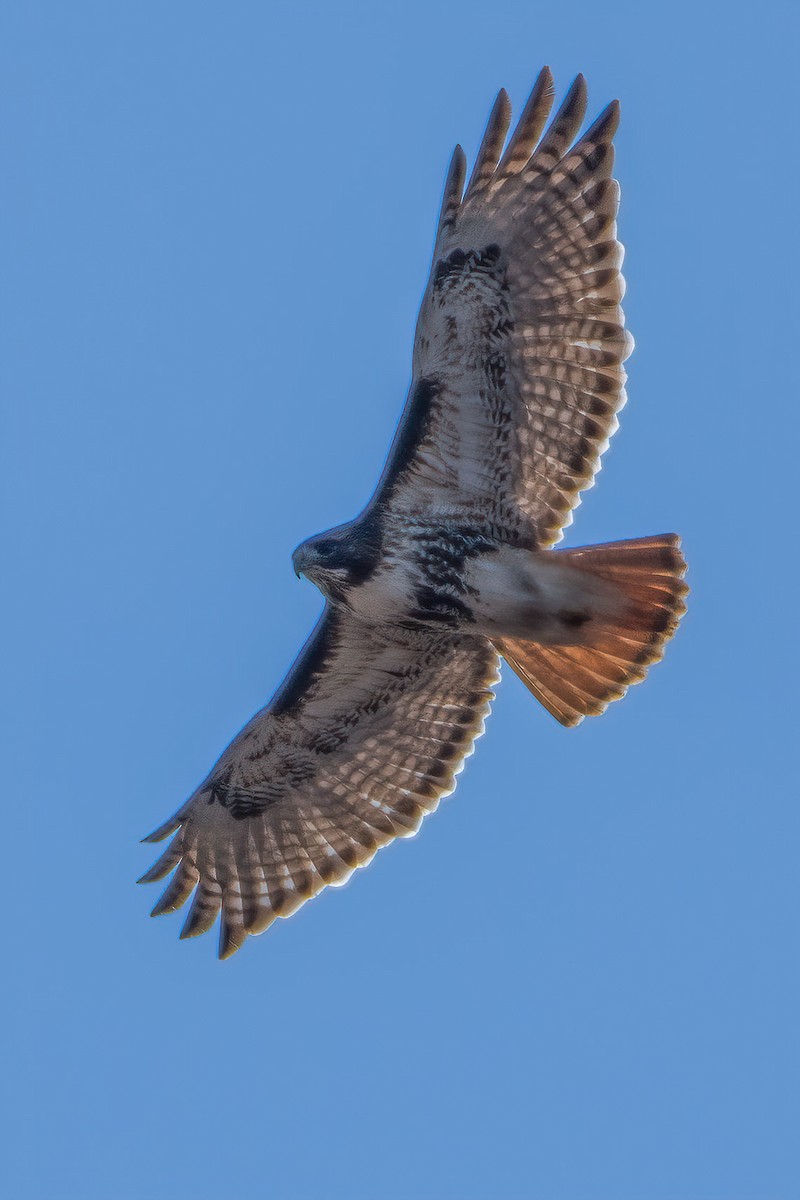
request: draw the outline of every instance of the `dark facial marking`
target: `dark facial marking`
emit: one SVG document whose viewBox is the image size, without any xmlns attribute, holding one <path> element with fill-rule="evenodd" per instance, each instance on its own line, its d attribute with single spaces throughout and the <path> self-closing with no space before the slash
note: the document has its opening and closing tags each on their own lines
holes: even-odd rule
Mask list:
<svg viewBox="0 0 800 1200">
<path fill-rule="evenodd" d="M 347 573 L 347 581 L 350 586 L 358 586 L 366 582 L 377 568 L 381 559 L 382 547 L 382 538 L 379 523 L 374 515 L 368 514 L 355 522 L 343 548 L 342 557 L 342 564 Z"/>
</svg>

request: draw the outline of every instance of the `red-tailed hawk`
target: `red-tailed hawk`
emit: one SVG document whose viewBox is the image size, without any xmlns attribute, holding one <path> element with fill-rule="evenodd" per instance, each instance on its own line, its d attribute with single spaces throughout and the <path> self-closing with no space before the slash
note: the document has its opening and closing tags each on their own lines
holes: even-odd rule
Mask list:
<svg viewBox="0 0 800 1200">
<path fill-rule="evenodd" d="M 410 836 L 450 791 L 488 713 L 503 657 L 542 704 L 565 726 L 601 712 L 660 657 L 684 610 L 684 564 L 676 535 L 665 535 L 574 550 L 552 551 L 584 488 L 590 485 L 625 398 L 623 362 L 633 347 L 621 312 L 623 251 L 615 235 L 619 188 L 611 176 L 618 105 L 613 102 L 576 142 L 587 104 L 584 78 L 579 75 L 549 126 L 553 78 L 545 67 L 507 144 L 511 105 L 504 90 L 498 96 L 465 191 L 465 154 L 457 147 L 447 176 L 431 271 L 417 324 L 411 391 L 385 467 L 371 501 L 357 519 L 302 543 L 292 561 L 327 597 L 320 621 L 274 698 L 238 735 L 191 798 L 148 841 L 175 836 L 143 882 L 172 876 L 153 913 L 173 912 L 194 894 L 181 937 L 206 932 L 221 913 L 219 956 L 226 957 L 279 916 L 286 917 L 329 884 L 340 884 L 393 838 Z"/>
</svg>

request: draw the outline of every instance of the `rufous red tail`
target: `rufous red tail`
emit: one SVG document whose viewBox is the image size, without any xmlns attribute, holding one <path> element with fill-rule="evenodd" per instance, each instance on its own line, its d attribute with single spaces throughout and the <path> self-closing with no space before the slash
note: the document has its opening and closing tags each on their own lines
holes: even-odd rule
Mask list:
<svg viewBox="0 0 800 1200">
<path fill-rule="evenodd" d="M 611 701 L 621 698 L 631 684 L 641 681 L 652 663 L 660 659 L 686 608 L 684 601 L 688 588 L 683 579 L 686 567 L 677 535 L 667 534 L 571 550 L 552 551 L 562 562 L 597 578 L 608 580 L 618 589 L 624 601 L 613 615 L 605 613 L 587 621 L 581 631 L 584 636 L 580 644 L 559 645 L 512 639 L 495 640 L 494 645 L 526 686 L 557 720 L 567 726 L 577 725 L 586 715 L 600 715 Z"/>
</svg>

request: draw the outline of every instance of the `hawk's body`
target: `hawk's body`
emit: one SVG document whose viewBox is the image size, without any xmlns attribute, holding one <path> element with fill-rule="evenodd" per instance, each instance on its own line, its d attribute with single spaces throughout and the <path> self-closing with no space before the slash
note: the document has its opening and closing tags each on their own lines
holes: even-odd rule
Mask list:
<svg viewBox="0 0 800 1200">
<path fill-rule="evenodd" d="M 154 912 L 176 909 L 196 891 L 183 934 L 202 933 L 222 911 L 220 953 L 225 955 L 331 883 L 340 883 L 393 837 L 410 835 L 449 790 L 484 723 L 498 675 L 498 651 L 553 714 L 566 725 L 603 710 L 659 657 L 683 610 L 683 562 L 673 535 L 571 551 L 549 551 L 595 471 L 625 397 L 623 362 L 632 347 L 620 310 L 622 249 L 616 239 L 617 184 L 610 178 L 618 106 L 612 104 L 574 146 L 585 108 L 585 84 L 579 76 L 543 137 L 553 86 L 545 68 L 504 152 L 510 109 L 504 92 L 496 103 L 465 193 L 463 153 L 457 149 L 448 175 L 430 279 L 424 296 L 415 339 L 412 389 L 384 471 L 368 508 L 355 520 L 308 541 L 294 553 L 295 568 L 318 584 L 328 601 L 317 627 L 274 699 L 233 741 L 195 794 L 150 840 L 176 835 L 146 880 L 175 872 Z"/>
</svg>

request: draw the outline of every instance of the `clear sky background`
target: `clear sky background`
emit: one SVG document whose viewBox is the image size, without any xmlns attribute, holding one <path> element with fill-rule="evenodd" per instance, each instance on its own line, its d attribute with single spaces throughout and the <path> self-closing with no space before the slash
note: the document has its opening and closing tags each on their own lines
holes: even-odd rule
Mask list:
<svg viewBox="0 0 800 1200">
<path fill-rule="evenodd" d="M 20 1200 L 248 1196 L 369 1200 L 790 1200 L 800 1193 L 797 726 L 797 272 L 796 29 L 787 4 L 410 1 L 403 3 L 5 2 L 0 21 L 2 100 L 2 340 L 5 658 L 3 1072 L 8 1108 L 0 1123 L 6 1194 Z M 179 918 L 148 919 L 158 890 L 133 886 L 154 855 L 137 840 L 178 807 L 237 729 L 270 696 L 314 622 L 321 599 L 291 573 L 290 552 L 303 537 L 352 516 L 370 495 L 406 392 L 415 315 L 427 275 L 440 187 L 456 140 L 473 154 L 497 88 L 507 86 L 517 113 L 542 63 L 550 63 L 562 93 L 578 69 L 588 76 L 592 117 L 615 95 L 623 102 L 618 154 L 630 326 L 637 340 L 621 430 L 565 544 L 680 530 L 691 566 L 691 609 L 663 664 L 601 719 L 565 732 L 509 677 L 458 790 L 423 830 L 220 965 L 213 936 L 179 944 Z"/>
</svg>

